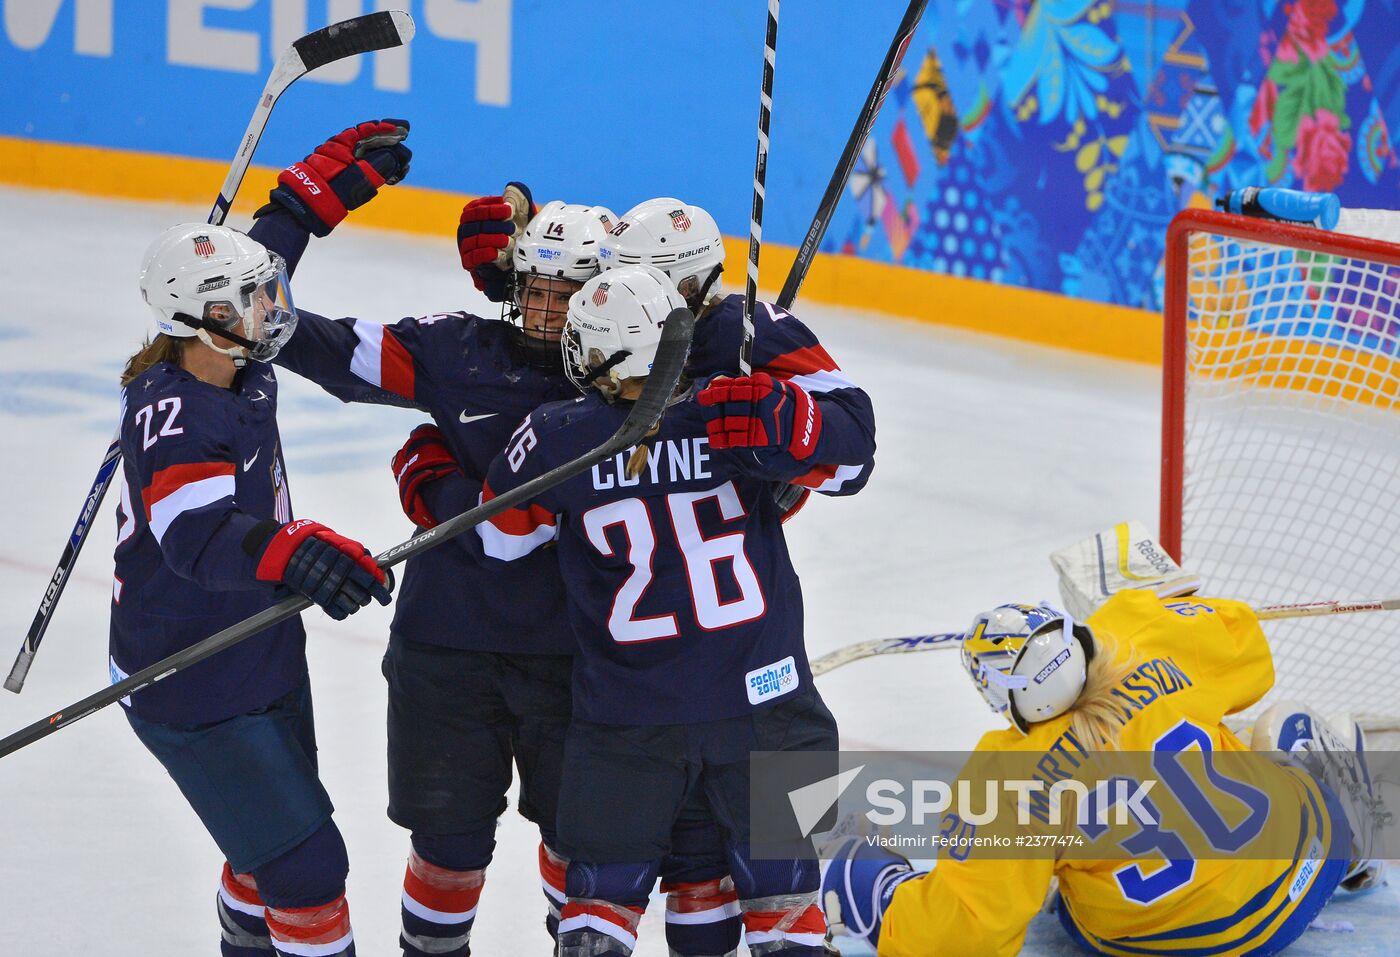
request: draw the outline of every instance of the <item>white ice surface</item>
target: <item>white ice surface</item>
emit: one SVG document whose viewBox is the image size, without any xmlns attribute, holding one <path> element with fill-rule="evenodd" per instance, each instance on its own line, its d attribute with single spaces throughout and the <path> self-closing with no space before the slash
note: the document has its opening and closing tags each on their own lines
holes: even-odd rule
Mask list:
<svg viewBox="0 0 1400 957">
<path fill-rule="evenodd" d="M 1116 521 L 1137 516 L 1156 526 L 1158 375 L 1148 367 L 1097 360 L 825 308 L 798 310 L 876 402 L 880 446 L 877 471 L 867 491 L 854 499 L 815 501 L 787 531 L 805 586 L 809 647 L 813 656 L 855 640 L 961 628 L 977 610 L 1003 601 L 1054 596 L 1048 552 Z M 144 245 L 164 226 L 205 212 L 0 188 L 0 455 L 0 673 L 8 668 L 117 419 L 116 373 L 147 327 L 134 276 Z M 38 957 L 94 953 L 168 956 L 218 953 L 213 901 L 220 856 L 173 785 L 112 707 L 0 762 L 0 953 Z M 307 617 L 322 771 L 350 850 L 349 897 L 361 955 L 393 955 L 407 835 L 384 817 L 384 686 L 378 668 L 390 615 L 376 607 L 339 626 L 318 613 Z M 419 414 L 377 407 L 345 406 L 284 373 L 280 419 L 295 508 L 380 549 L 407 537 L 387 462 Z M 313 246 L 294 283 L 298 303 L 317 312 L 382 320 L 460 308 L 488 310 L 459 268 L 448 225 L 437 241 L 344 228 Z M 966 749 L 994 722 L 946 652 L 852 664 L 822 679 L 822 692 L 838 718 L 847 748 Z M 109 498 L 21 697 L 0 692 L 0 733 L 16 729 L 104 686 L 113 523 Z M 532 828 L 512 811 L 504 816 L 472 943 L 478 955 L 547 954 Z M 1355 935 L 1309 933 L 1291 954 L 1386 953 L 1397 934 L 1400 906 L 1393 889 L 1327 910 L 1358 924 Z M 637 954 L 665 954 L 660 906 L 650 907 Z M 1069 954 L 1057 927 L 1037 924 L 1027 954 Z"/>
</svg>

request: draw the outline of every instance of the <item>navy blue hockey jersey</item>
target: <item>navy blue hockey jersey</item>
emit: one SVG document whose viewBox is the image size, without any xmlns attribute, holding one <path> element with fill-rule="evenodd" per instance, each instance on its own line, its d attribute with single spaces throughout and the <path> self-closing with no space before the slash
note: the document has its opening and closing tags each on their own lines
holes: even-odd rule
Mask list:
<svg viewBox="0 0 1400 957">
<path fill-rule="evenodd" d="M 459 311 L 402 320 L 389 325 L 353 318 L 330 319 L 301 310 L 297 332 L 276 357 L 276 363 L 311 380 L 343 401 L 387 404 L 422 410 L 433 418 L 469 479 L 460 495 L 436 495 L 431 502 L 440 520 L 476 505 L 478 483 L 520 419 L 539 404 L 578 394 L 563 375 L 552 376 L 523 362 L 511 341 L 512 329 L 508 324 Z M 487 569 L 451 541 L 406 561 L 397 594 L 391 630 L 402 638 L 439 646 L 482 651 L 571 654 L 576 646 L 564 612 L 563 586 L 554 557 L 543 553 L 515 567 Z M 293 268 L 306 247 L 307 233 L 287 213 L 279 211 L 258 219 L 249 235 L 281 254 Z"/>
<path fill-rule="evenodd" d="M 815 397 L 837 395 L 830 420 L 823 405 L 823 437 L 811 462 L 797 462 L 785 451 L 711 450 L 700 408 L 691 397 L 670 407 L 653 441 L 647 467 L 636 479 L 625 476 L 626 452 L 477 527 L 477 542 L 487 557 L 511 563 L 556 540 L 581 657 L 575 668 L 574 713 L 585 720 L 613 724 L 669 724 L 729 717 L 769 705 L 812 682 L 803 642 L 803 600 L 771 491 L 772 480 L 795 481 L 832 494 L 850 494 L 864 485 L 873 466 L 874 424 L 867 396 L 846 378 L 801 324 L 775 308 L 755 341 L 804 343 L 766 353 L 766 367 L 792 380 L 802 376 Z M 605 441 L 621 423 L 629 406 L 591 395 L 541 407 L 524 420 L 489 470 L 481 500 L 504 493 Z M 729 341 L 727 304 L 699 322 L 697 360 L 707 363 L 706 351 Z"/>
<path fill-rule="evenodd" d="M 255 561 L 243 548 L 243 539 L 260 520 L 291 521 L 292 511 L 276 419 L 277 381 L 270 366 L 250 361 L 229 390 L 205 383 L 178 366 L 159 362 L 123 389 L 120 435 L 122 475 L 110 627 L 110 665 L 114 682 L 252 615 L 286 597 L 286 591 L 255 579 Z M 296 616 L 153 685 L 123 701 L 140 718 L 161 723 L 198 724 L 220 720 L 261 707 L 294 689 L 306 675 L 304 630 Z"/>
</svg>

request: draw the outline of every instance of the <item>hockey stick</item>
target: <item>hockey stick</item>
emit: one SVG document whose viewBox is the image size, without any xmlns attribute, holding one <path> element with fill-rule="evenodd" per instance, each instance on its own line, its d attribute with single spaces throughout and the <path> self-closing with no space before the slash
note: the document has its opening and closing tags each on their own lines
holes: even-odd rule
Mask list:
<svg viewBox="0 0 1400 957">
<path fill-rule="evenodd" d="M 54 571 L 4 685 L 5 689 L 20 694 L 40 643 L 51 619 L 53 611 L 65 588 L 69 574 L 92 526 L 92 521 L 110 485 L 121 458 L 118 434 L 113 437 Z"/>
<path fill-rule="evenodd" d="M 810 661 L 811 674 L 819 676 L 839 667 L 867 657 L 960 647 L 963 632 L 953 632 L 884 639 L 874 639 L 848 645 Z"/>
<path fill-rule="evenodd" d="M 264 88 L 208 220 L 211 225 L 219 225 L 224 222 L 277 100 L 294 81 L 320 66 L 353 56 L 404 45 L 414 37 L 415 23 L 407 12 L 394 10 L 377 12 L 335 23 L 297 39 L 280 55 Z"/>
<path fill-rule="evenodd" d="M 755 331 L 754 314 L 756 306 L 761 236 L 769 142 L 779 5 L 780 0 L 768 0 L 768 6 L 754 179 L 754 191 L 751 212 L 748 265 L 743 312 L 743 337 L 738 364 L 742 375 L 747 376 L 752 373 L 752 351 Z"/>
<path fill-rule="evenodd" d="M 776 303 L 782 310 L 791 308 L 810 267 L 852 172 L 858 156 L 872 128 L 891 83 L 923 14 L 927 0 L 911 0 L 864 104 L 812 222 L 800 247 Z"/>
<path fill-rule="evenodd" d="M 695 319 L 689 309 L 679 308 L 668 314 L 649 376 L 641 392 L 616 432 L 605 443 L 527 482 L 375 556 L 380 567 L 389 568 L 446 541 L 641 442 L 661 416 L 680 379 L 686 361 Z M 176 673 L 311 607 L 310 600 L 296 595 L 278 603 L 0 740 L 0 759 L 123 698 Z"/>
<path fill-rule="evenodd" d="M 297 79 L 320 66 L 352 56 L 405 44 L 413 38 L 415 27 L 410 15 L 402 11 L 383 11 L 333 24 L 295 40 L 279 57 L 264 88 L 207 221 L 212 225 L 221 225 L 226 218 L 278 98 Z M 69 574 L 84 544 L 93 519 L 114 477 L 120 461 L 119 430 L 110 444 L 31 625 L 4 684 L 5 690 L 20 693 Z"/>
<path fill-rule="evenodd" d="M 818 676 L 854 661 L 876 656 L 914 652 L 955 649 L 961 647 L 962 632 L 955 632 L 897 638 L 869 640 L 845 646 L 811 661 L 810 668 L 813 675 Z M 1351 602 L 1332 601 L 1256 607 L 1254 611 L 1259 620 L 1275 620 L 1368 612 L 1400 610 L 1400 598 L 1380 600 Z M 1186 595 L 1182 600 L 1190 600 Z"/>
</svg>

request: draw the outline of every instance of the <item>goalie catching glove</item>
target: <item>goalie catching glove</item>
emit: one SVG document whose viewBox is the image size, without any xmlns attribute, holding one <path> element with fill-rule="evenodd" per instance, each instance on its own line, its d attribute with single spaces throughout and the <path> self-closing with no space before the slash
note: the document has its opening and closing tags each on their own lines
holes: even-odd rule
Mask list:
<svg viewBox="0 0 1400 957">
<path fill-rule="evenodd" d="M 365 204 L 376 195 L 380 186 L 398 184 L 408 173 L 412 152 L 402 144 L 410 131 L 407 120 L 386 119 L 359 123 L 330 138 L 301 162 L 290 165 L 278 177 L 278 186 L 270 192 L 270 203 L 257 212 L 260 217 L 276 205 L 287 209 L 301 225 L 317 237 L 325 237 L 345 218 L 348 212 Z"/>
<path fill-rule="evenodd" d="M 333 619 L 342 620 L 368 604 L 371 596 L 385 606 L 391 601 L 392 579 L 361 543 L 339 535 L 319 522 L 303 519 L 284 524 L 269 520 L 256 525 L 245 538 L 242 546 L 256 561 L 255 577 L 260 581 L 282 583 L 317 604 Z"/>
<path fill-rule="evenodd" d="M 1161 599 L 1195 593 L 1201 585 L 1200 577 L 1182 569 L 1152 537 L 1142 522 L 1129 520 L 1052 554 L 1050 560 L 1058 575 L 1060 592 L 1065 606 L 1074 618 L 1081 621 L 1086 619 L 1114 594 L 1126 589 L 1150 589 Z"/>
</svg>

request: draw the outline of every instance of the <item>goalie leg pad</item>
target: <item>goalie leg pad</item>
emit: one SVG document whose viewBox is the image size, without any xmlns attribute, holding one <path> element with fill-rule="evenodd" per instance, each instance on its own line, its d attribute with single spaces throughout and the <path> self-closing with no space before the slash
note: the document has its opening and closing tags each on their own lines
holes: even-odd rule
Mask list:
<svg viewBox="0 0 1400 957">
<path fill-rule="evenodd" d="M 1250 745 L 1254 752 L 1280 751 L 1290 755 L 1291 762 L 1302 768 L 1335 798 L 1351 831 L 1352 859 L 1342 882 L 1348 890 L 1363 890 L 1375 885 L 1384 874 L 1384 865 L 1376 859 L 1380 851 L 1382 829 L 1388 825 L 1393 815 L 1384 805 L 1370 775 L 1363 732 L 1359 725 L 1352 723 L 1350 736 L 1344 736 L 1321 716 L 1298 704 L 1284 701 L 1272 706 L 1259 716 L 1251 733 Z"/>
</svg>

